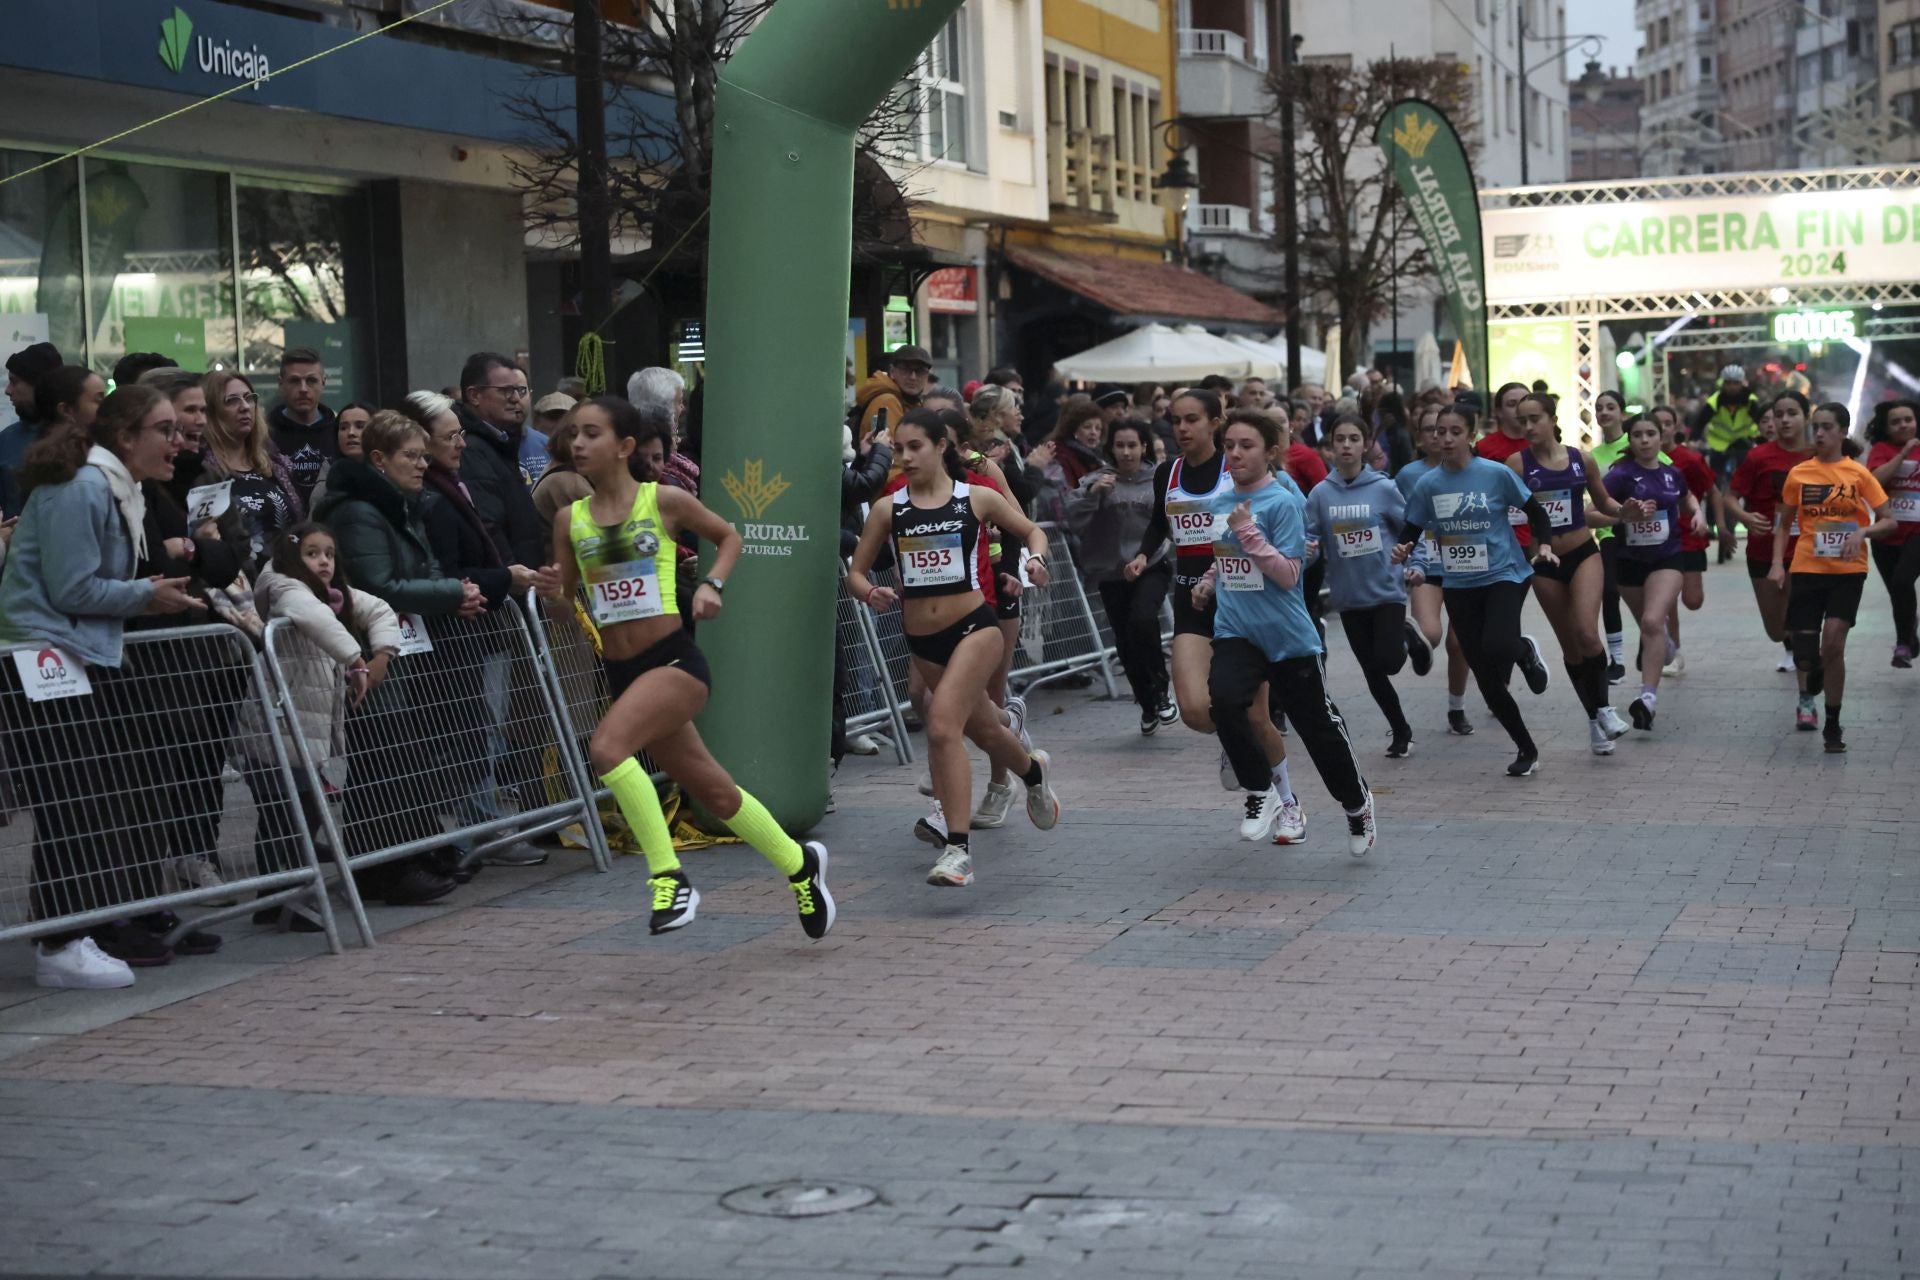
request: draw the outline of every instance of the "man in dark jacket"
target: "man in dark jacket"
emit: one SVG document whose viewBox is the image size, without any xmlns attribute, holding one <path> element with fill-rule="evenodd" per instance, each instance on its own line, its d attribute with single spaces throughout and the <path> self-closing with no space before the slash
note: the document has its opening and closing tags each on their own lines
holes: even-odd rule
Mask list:
<svg viewBox="0 0 1920 1280">
<path fill-rule="evenodd" d="M 311 510 L 314 490 L 328 463 L 339 456 L 337 416 L 320 401 L 325 388 L 325 372 L 319 354 L 308 348 L 290 348 L 281 357 L 278 378 L 279 402 L 268 411 L 267 424 L 272 442 L 288 460 L 293 483 L 304 507 Z"/>
<path fill-rule="evenodd" d="M 0 430 L 0 516 L 17 516 L 24 506 L 24 497 L 19 493 L 17 475 L 27 448 L 39 438 L 41 425 L 37 419 L 35 407 L 35 386 L 39 378 L 64 363 L 59 351 L 50 343 L 34 343 L 9 355 L 5 363 L 7 375 L 6 394 L 17 421 Z"/>
<path fill-rule="evenodd" d="M 529 384 L 526 374 L 506 355 L 482 351 L 467 358 L 460 377 L 461 401 L 454 406 L 468 440 L 458 473 L 470 492 L 473 505 L 505 564 L 542 565 L 551 560 L 550 531 L 542 526 L 519 462 L 519 451 L 529 405 Z"/>
</svg>

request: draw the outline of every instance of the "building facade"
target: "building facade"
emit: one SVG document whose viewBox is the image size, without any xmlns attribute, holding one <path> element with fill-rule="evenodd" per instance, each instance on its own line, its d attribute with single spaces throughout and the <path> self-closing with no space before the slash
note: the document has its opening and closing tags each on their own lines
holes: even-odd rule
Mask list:
<svg viewBox="0 0 1920 1280">
<path fill-rule="evenodd" d="M 1641 177 L 1642 145 L 1641 118 L 1643 83 L 1631 74 L 1621 74 L 1617 69 L 1603 70 L 1597 61 L 1589 61 L 1581 78 L 1570 86 L 1569 120 L 1570 178 L 1574 182 Z"/>
<path fill-rule="evenodd" d="M 1729 168 L 1720 126 L 1723 66 L 1719 27 L 1719 7 L 1735 0 L 1635 0 L 1635 20 L 1642 34 L 1632 74 L 1642 85 L 1643 97 L 1640 113 L 1642 171 L 1649 176 L 1720 172 Z"/>
<path fill-rule="evenodd" d="M 1893 162 L 1911 162 L 1920 158 L 1920 0 L 1888 0 L 1880 9 L 1881 35 L 1877 41 L 1878 95 L 1886 119 L 1895 123 L 1897 136 L 1889 140 L 1888 157 Z"/>
</svg>

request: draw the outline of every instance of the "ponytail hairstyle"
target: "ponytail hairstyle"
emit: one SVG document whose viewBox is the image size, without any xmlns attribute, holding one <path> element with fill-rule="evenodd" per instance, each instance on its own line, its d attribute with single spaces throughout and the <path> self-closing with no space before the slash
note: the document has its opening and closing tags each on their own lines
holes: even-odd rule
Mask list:
<svg viewBox="0 0 1920 1280">
<path fill-rule="evenodd" d="M 341 593 L 343 602 L 338 617 L 358 638 L 360 629 L 352 608 L 352 590 L 345 559 L 340 550 L 339 540 L 330 528 L 316 521 L 306 520 L 273 535 L 270 565 L 277 574 L 302 583 L 321 601 L 331 603 L 327 587 L 319 581 L 306 564 L 301 553 L 301 544 L 309 537 L 317 534 L 326 536 L 333 540 L 336 554 L 333 587 Z"/>
<path fill-rule="evenodd" d="M 612 430 L 618 438 L 632 440 L 636 449 L 628 458 L 629 470 L 634 479 L 642 484 L 657 482 L 659 478 L 648 461 L 640 453 L 641 446 L 660 440 L 665 451 L 671 447 L 673 424 L 671 404 L 663 405 L 650 400 L 644 405 L 636 405 L 624 397 L 604 395 L 587 399 L 581 404 L 595 408 L 607 415 Z"/>
<path fill-rule="evenodd" d="M 1816 412 L 1823 411 L 1832 414 L 1837 424 L 1843 432 L 1842 451 L 1843 456 L 1857 459 L 1863 451 L 1860 443 L 1852 438 L 1851 433 L 1852 420 L 1850 411 L 1847 406 L 1839 402 L 1826 402 L 1816 406 Z"/>
<path fill-rule="evenodd" d="M 903 415 L 895 430 L 911 427 L 919 429 L 941 454 L 943 468 L 948 476 L 957 484 L 969 483 L 969 474 L 958 452 L 954 435 L 947 417 L 953 411 L 919 408 L 910 411 Z"/>
<path fill-rule="evenodd" d="M 125 453 L 124 437 L 137 430 L 152 410 L 169 399 L 154 387 L 131 381 L 105 397 L 90 430 L 68 425 L 53 428 L 27 450 L 20 470 L 23 497 L 41 484 L 61 484 L 71 481 L 85 462 L 90 449 L 97 445 L 120 457 Z"/>
<path fill-rule="evenodd" d="M 1548 417 L 1554 424 L 1555 441 L 1562 441 L 1563 435 L 1557 418 L 1557 397 L 1545 392 L 1528 391 L 1521 398 L 1518 404 L 1523 405 L 1530 401 L 1537 403 L 1546 411 Z M 1610 392 L 1602 394 L 1614 394 Z"/>
<path fill-rule="evenodd" d="M 1200 407 L 1209 421 L 1220 421 L 1223 412 L 1221 400 L 1216 392 L 1203 387 L 1184 389 L 1174 399 L 1174 403 L 1184 399 L 1193 399 Z"/>
</svg>

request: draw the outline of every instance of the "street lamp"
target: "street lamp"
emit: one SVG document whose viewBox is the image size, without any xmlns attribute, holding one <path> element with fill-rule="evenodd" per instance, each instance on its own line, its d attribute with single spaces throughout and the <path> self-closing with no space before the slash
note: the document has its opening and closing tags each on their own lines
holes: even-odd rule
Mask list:
<svg viewBox="0 0 1920 1280">
<path fill-rule="evenodd" d="M 1164 171 L 1153 180 L 1153 188 L 1173 193 L 1177 217 L 1175 241 L 1177 262 L 1184 267 L 1188 261 L 1187 234 L 1187 219 L 1194 192 L 1199 188 L 1200 184 L 1184 154 L 1176 151 L 1169 161 Z M 1177 125 L 1177 119 L 1162 122 L 1166 126 Z"/>
<path fill-rule="evenodd" d="M 1526 56 L 1528 41 L 1545 44 L 1554 43 L 1562 53 L 1569 47 L 1579 46 L 1589 56 L 1598 58 L 1604 44 L 1604 37 L 1593 33 L 1542 37 L 1528 35 L 1526 21 L 1528 0 L 1521 0 L 1517 14 L 1517 42 L 1519 101 L 1520 185 L 1525 186 L 1529 181 L 1529 118 L 1528 70 Z"/>
</svg>

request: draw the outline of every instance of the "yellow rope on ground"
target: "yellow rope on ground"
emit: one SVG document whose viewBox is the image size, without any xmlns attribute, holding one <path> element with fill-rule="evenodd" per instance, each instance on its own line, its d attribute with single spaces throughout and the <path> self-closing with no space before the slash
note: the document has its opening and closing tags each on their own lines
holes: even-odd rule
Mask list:
<svg viewBox="0 0 1920 1280">
<path fill-rule="evenodd" d="M 183 115 L 200 107 L 246 89 L 250 89 L 339 52 L 361 42 L 384 34 L 458 2 L 458 0 L 439 0 L 428 7 L 372 31 L 363 33 L 325 50 L 271 71 L 267 75 L 251 80 L 239 81 L 225 89 L 170 112 L 16 173 L 0 178 L 0 186 L 71 160 Z"/>
</svg>

